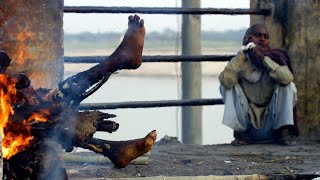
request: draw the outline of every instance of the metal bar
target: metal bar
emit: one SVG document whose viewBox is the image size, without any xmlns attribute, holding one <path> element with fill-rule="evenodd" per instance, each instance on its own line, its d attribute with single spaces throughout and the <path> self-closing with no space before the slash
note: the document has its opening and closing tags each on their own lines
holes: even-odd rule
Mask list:
<svg viewBox="0 0 320 180">
<path fill-rule="evenodd" d="M 153 14 L 199 14 L 197 15 L 203 14 L 209 14 L 232 15 L 262 15 L 266 16 L 271 14 L 271 10 L 269 9 L 244 9 L 236 8 L 232 9 L 224 8 L 186 8 L 164 7 L 118 7 L 84 6 L 65 6 L 64 8 L 64 12 L 67 13 L 126 13 Z"/>
<path fill-rule="evenodd" d="M 161 107 L 182 106 L 193 106 L 214 105 L 222 105 L 224 100 L 220 99 L 185 99 L 183 100 L 172 100 L 152 101 L 138 101 L 124 102 L 104 103 L 83 103 L 77 108 L 80 110 L 93 110 L 110 109 L 129 108 L 156 108 Z"/>
<path fill-rule="evenodd" d="M 194 55 L 190 56 L 184 55 L 171 55 L 169 56 L 143 56 L 142 59 L 143 62 L 200 62 L 204 61 L 215 62 L 228 61 L 233 57 L 236 55 Z M 103 56 L 65 56 L 64 58 L 64 62 L 67 63 L 99 63 L 109 57 Z"/>
</svg>

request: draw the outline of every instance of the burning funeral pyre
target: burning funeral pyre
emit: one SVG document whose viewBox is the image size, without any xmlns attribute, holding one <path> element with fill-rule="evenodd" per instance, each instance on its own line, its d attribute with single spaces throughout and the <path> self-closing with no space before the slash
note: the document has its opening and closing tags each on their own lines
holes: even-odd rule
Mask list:
<svg viewBox="0 0 320 180">
<path fill-rule="evenodd" d="M 30 81 L 27 75 L 20 73 L 10 72 L 10 57 L 4 52 L 0 52 L 0 119 L 2 140 L 3 166 L 4 179 L 67 179 L 66 173 L 60 162 L 59 157 L 54 148 L 46 142 L 51 141 L 58 143 L 68 152 L 72 151 L 74 147 L 81 147 L 102 154 L 110 159 L 117 168 L 122 168 L 128 165 L 134 159 L 148 152 L 152 147 L 156 139 L 156 130 L 151 131 L 145 138 L 126 141 L 111 141 L 93 138 L 93 134 L 97 131 L 100 131 L 112 133 L 118 129 L 119 124 L 108 119 L 115 117 L 115 115 L 96 111 L 87 111 L 79 112 L 77 108 L 82 101 L 96 91 L 102 84 L 106 82 L 111 74 L 116 71 L 123 69 L 137 69 L 141 64 L 141 60 L 144 41 L 144 22 L 137 15 L 129 16 L 128 29 L 122 42 L 112 55 L 109 56 L 106 60 L 87 70 L 70 77 L 60 83 L 56 89 L 32 88 Z"/>
</svg>

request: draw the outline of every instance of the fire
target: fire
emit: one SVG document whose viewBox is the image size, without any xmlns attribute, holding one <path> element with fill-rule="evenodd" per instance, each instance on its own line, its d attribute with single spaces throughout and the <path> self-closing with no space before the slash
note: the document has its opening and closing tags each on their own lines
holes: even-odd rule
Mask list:
<svg viewBox="0 0 320 180">
<path fill-rule="evenodd" d="M 45 117 L 50 115 L 49 111 L 45 109 L 42 109 L 38 111 L 41 113 L 33 112 L 33 114 L 28 118 L 27 122 L 30 123 L 33 121 L 41 122 L 45 122 L 47 121 L 47 117 Z"/>
<path fill-rule="evenodd" d="M 16 52 L 18 56 L 17 58 L 17 62 L 21 65 L 25 63 L 24 60 L 27 59 L 31 58 L 31 54 L 29 52 L 27 48 L 28 43 L 26 42 L 30 39 L 33 39 L 34 35 L 34 33 L 30 32 L 19 32 L 16 38 L 18 42 L 19 43 L 16 43 L 21 45 L 17 48 L 17 52 Z"/>
<path fill-rule="evenodd" d="M 7 159 L 28 147 L 33 139 L 34 138 L 31 133 L 31 128 L 30 124 L 35 121 L 46 122 L 46 116 L 49 115 L 49 112 L 45 110 L 39 110 L 39 113 L 34 113 L 26 120 L 13 120 L 9 119 L 14 115 L 14 110 L 12 106 L 16 100 L 16 91 L 17 93 L 16 87 L 15 80 L 3 74 L 0 74 L 0 126 L 2 138 L 2 149 L 3 157 Z"/>
</svg>

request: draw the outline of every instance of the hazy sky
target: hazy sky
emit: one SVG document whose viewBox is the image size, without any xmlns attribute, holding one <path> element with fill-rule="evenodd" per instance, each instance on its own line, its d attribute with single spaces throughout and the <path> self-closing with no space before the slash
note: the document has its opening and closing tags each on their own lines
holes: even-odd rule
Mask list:
<svg viewBox="0 0 320 180">
<path fill-rule="evenodd" d="M 127 20 L 128 14 L 92 14 L 94 13 L 86 14 L 64 13 L 64 29 L 65 33 L 94 32 L 124 32 L 127 27 Z M 142 7 L 181 7 L 181 0 L 64 0 L 64 6 L 119 6 Z M 215 30 L 222 31 L 232 29 L 237 29 L 249 27 L 249 15 L 239 15 L 235 16 L 227 15 L 202 15 L 202 30 Z M 182 15 L 170 15 L 148 14 L 139 14 L 144 20 L 147 31 L 162 31 L 169 28 L 169 29 L 176 30 L 181 26 L 178 22 L 181 24 L 181 19 Z M 249 8 L 249 0 L 201 0 L 201 7 L 205 8 L 209 7 L 216 8 Z"/>
</svg>

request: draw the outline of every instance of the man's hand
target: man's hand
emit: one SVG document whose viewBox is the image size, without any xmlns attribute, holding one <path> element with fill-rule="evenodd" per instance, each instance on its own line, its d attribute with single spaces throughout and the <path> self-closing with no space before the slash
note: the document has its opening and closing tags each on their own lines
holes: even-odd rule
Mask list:
<svg viewBox="0 0 320 180">
<path fill-rule="evenodd" d="M 245 54 L 248 50 L 255 48 L 257 46 L 252 42 L 251 42 L 247 44 L 242 46 L 241 49 Z"/>
<path fill-rule="evenodd" d="M 245 77 L 245 71 L 241 70 L 239 70 L 238 73 L 238 77 L 241 79 Z"/>
</svg>

